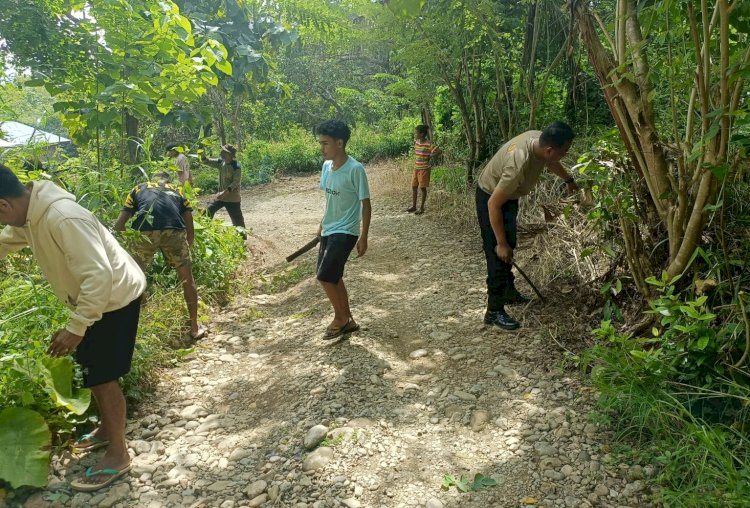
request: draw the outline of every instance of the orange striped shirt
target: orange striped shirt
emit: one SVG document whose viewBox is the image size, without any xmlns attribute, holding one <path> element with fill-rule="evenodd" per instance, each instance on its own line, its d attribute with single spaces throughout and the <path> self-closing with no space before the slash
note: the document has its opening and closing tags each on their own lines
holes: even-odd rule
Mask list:
<svg viewBox="0 0 750 508">
<path fill-rule="evenodd" d="M 431 167 L 430 158 L 438 148 L 432 141 L 428 140 L 418 141 L 415 141 L 415 169 L 430 169 Z"/>
</svg>

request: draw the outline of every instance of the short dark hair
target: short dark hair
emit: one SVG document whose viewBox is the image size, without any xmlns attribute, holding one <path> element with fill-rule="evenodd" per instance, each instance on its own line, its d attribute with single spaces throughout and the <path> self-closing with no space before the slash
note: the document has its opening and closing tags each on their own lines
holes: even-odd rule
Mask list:
<svg viewBox="0 0 750 508">
<path fill-rule="evenodd" d="M 23 195 L 26 190 L 26 188 L 12 171 L 4 165 L 0 164 L 0 199 L 17 198 Z"/>
<path fill-rule="evenodd" d="M 542 146 L 549 146 L 553 148 L 560 148 L 575 138 L 575 134 L 569 125 L 560 121 L 555 121 L 546 127 L 543 131 L 539 139 Z"/>
<path fill-rule="evenodd" d="M 349 140 L 351 135 L 351 131 L 347 124 L 338 120 L 328 120 L 315 127 L 314 132 L 315 135 L 325 135 L 335 139 L 343 140 L 345 146 Z"/>
<path fill-rule="evenodd" d="M 221 146 L 221 150 L 229 153 L 233 158 L 236 154 L 237 150 L 235 146 L 231 144 L 226 144 Z"/>
<path fill-rule="evenodd" d="M 429 132 L 429 130 L 428 126 L 421 124 L 416 126 L 415 130 L 419 133 L 424 136 L 428 136 Z"/>
<path fill-rule="evenodd" d="M 166 150 L 169 151 L 174 150 L 182 145 L 178 144 L 180 143 L 170 143 L 166 145 Z"/>
</svg>

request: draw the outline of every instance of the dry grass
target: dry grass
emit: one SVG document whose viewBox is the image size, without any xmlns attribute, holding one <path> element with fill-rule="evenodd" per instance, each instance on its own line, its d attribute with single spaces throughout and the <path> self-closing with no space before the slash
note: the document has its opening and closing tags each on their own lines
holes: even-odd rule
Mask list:
<svg viewBox="0 0 750 508">
<path fill-rule="evenodd" d="M 564 290 L 589 285 L 606 274 L 609 270 L 610 260 L 600 255 L 581 256 L 581 252 L 595 244 L 597 238 L 593 229 L 587 220 L 586 211 L 576 200 L 565 196 L 565 188 L 555 176 L 545 174 L 541 183 L 529 196 L 522 199 L 519 218 L 519 250 L 529 253 L 522 257 L 528 266 L 525 271 L 536 281 L 545 286 L 556 284 L 562 285 Z M 459 231 L 478 235 L 473 187 L 457 191 L 448 191 L 438 183 L 431 186 L 427 206 L 431 216 Z M 411 162 L 408 158 L 380 163 L 372 173 L 371 184 L 377 190 L 377 194 L 388 199 L 401 199 L 406 206 L 410 200 Z"/>
</svg>

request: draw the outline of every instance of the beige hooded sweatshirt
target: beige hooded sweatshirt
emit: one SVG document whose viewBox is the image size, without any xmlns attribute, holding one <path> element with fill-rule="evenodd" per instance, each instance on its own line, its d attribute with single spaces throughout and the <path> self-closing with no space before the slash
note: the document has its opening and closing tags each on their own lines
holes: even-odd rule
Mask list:
<svg viewBox="0 0 750 508">
<path fill-rule="evenodd" d="M 53 291 L 71 310 L 71 317 L 66 329 L 76 335 L 83 336 L 88 327 L 102 318 L 102 314 L 123 308 L 142 294 L 146 287 L 146 277 L 131 256 L 123 249 L 112 235 L 91 213 L 76 202 L 74 196 L 48 181 L 37 181 L 33 183 L 26 225 L 21 227 L 6 226 L 0 233 L 0 260 L 9 253 L 30 246 L 39 266 L 47 278 Z"/>
</svg>

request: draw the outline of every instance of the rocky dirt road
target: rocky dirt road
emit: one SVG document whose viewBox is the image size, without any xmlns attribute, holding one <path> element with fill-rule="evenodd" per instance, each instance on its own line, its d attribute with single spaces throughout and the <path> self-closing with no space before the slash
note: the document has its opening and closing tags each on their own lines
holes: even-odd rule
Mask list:
<svg viewBox="0 0 750 508">
<path fill-rule="evenodd" d="M 244 193 L 245 219 L 254 231 L 249 243 L 253 255 L 238 282 L 239 296 L 210 319 L 211 334 L 177 368 L 167 371 L 152 401 L 142 405 L 128 424 L 134 466 L 129 479 L 97 495 L 66 493 L 62 481 L 46 493 L 65 506 L 222 507 L 354 508 L 567 506 L 647 507 L 644 479 L 654 472 L 649 466 L 615 464 L 607 445 L 607 436 L 590 416 L 593 394 L 576 371 L 562 370 L 563 356 L 550 331 L 563 319 L 575 319 L 578 302 L 559 301 L 513 309 L 525 327 L 511 334 L 483 326 L 484 263 L 477 231 L 467 228 L 457 229 L 429 212 L 420 218 L 404 212 L 409 177 L 390 163 L 369 166 L 374 212 L 369 250 L 364 258 L 350 260 L 345 278 L 362 331 L 334 344 L 319 339 L 331 317 L 329 305 L 312 274 L 314 251 L 288 267 L 282 257 L 312 238 L 323 210 L 315 177 L 287 178 Z M 496 481 L 498 485 L 467 493 L 440 489 L 446 475 L 473 477 L 477 472 Z M 66 475 L 77 474 L 79 466 L 71 464 Z"/>
</svg>

